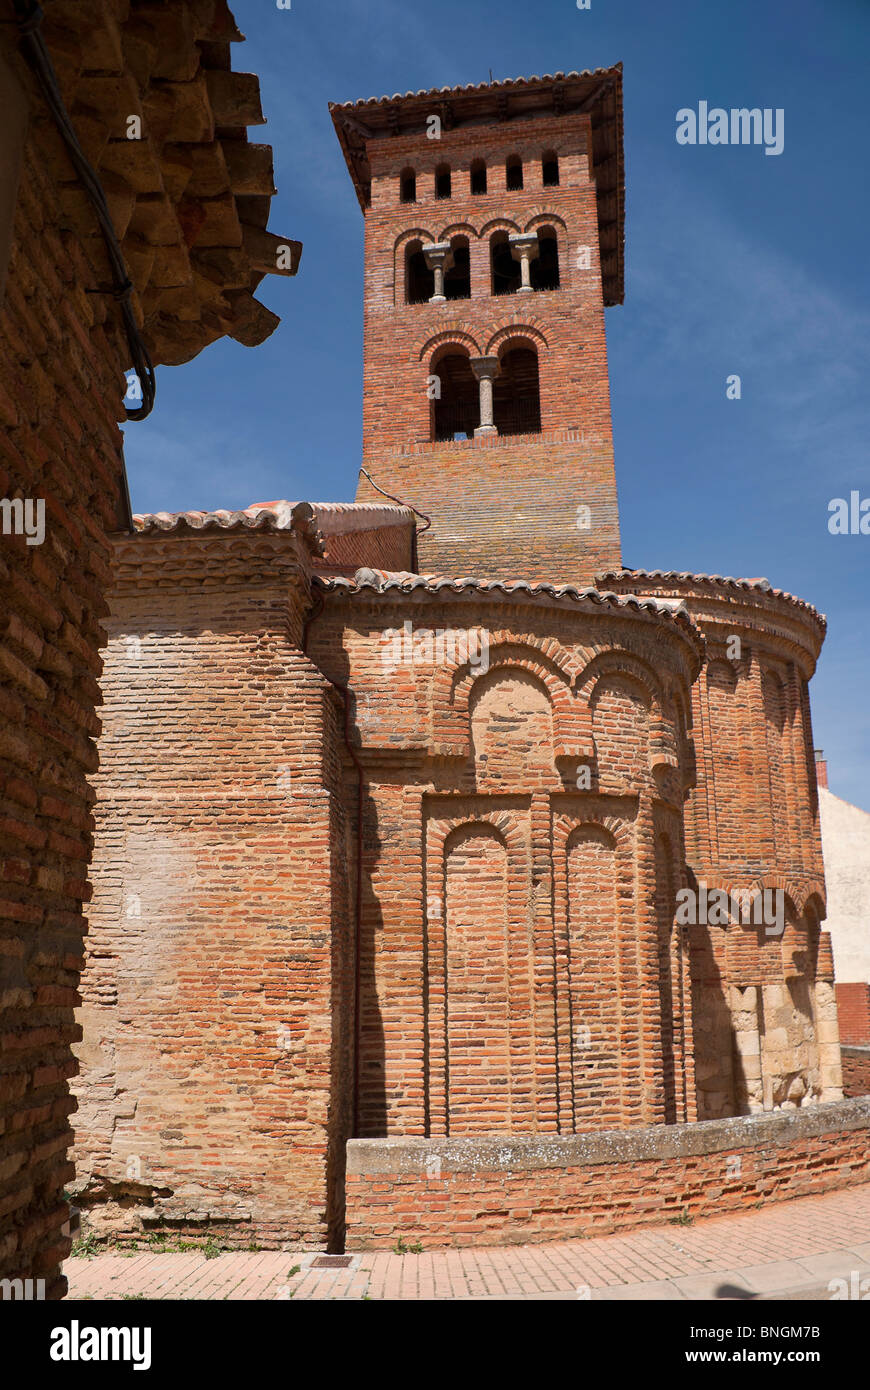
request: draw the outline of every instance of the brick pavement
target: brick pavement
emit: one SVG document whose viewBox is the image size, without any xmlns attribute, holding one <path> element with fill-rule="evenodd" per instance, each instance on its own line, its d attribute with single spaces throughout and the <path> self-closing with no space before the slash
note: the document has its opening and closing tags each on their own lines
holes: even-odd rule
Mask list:
<svg viewBox="0 0 870 1390">
<path fill-rule="evenodd" d="M 541 1245 L 397 1253 L 381 1250 L 354 1255 L 348 1268 L 318 1267 L 319 1252 L 229 1252 L 208 1260 L 202 1254 L 112 1253 L 66 1261 L 71 1299 L 112 1299 L 131 1298 L 225 1300 L 345 1299 L 598 1299 L 829 1298 L 828 1283 L 833 1277 L 870 1277 L 870 1184 L 855 1189 L 779 1203 L 763 1209 L 708 1219 L 689 1226 L 668 1225 L 630 1233 Z"/>
</svg>

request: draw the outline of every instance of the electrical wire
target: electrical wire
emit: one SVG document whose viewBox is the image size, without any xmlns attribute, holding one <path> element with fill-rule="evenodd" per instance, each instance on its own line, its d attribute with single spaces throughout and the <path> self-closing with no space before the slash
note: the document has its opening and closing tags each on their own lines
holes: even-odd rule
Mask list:
<svg viewBox="0 0 870 1390">
<path fill-rule="evenodd" d="M 43 9 L 33 0 L 13 0 L 21 39 L 21 48 L 38 79 L 76 171 L 94 208 L 107 250 L 113 281 L 112 296 L 119 306 L 132 363 L 142 391 L 142 405 L 134 409 L 125 406 L 127 420 L 145 420 L 153 409 L 156 391 L 154 367 L 137 325 L 131 302 L 135 287 L 130 279 L 122 250 L 99 178 L 84 154 L 64 103 L 48 49 L 39 30 L 44 18 Z"/>
</svg>

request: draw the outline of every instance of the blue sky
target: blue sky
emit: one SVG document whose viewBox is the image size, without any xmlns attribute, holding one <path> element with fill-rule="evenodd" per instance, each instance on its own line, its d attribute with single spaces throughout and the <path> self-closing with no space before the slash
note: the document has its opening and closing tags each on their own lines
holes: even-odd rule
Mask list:
<svg viewBox="0 0 870 1390">
<path fill-rule="evenodd" d="M 156 410 L 147 422 L 126 427 L 128 469 L 134 511 L 237 507 L 268 499 L 353 500 L 361 451 L 363 219 L 328 116 L 327 103 L 470 82 L 624 63 L 627 200 L 625 305 L 606 311 L 624 561 L 635 566 L 766 577 L 827 612 L 830 632 L 812 688 L 816 745 L 826 748 L 833 792 L 870 809 L 870 536 L 830 536 L 828 502 L 856 490 L 870 498 L 870 274 L 868 268 L 870 97 L 870 3 L 866 0 L 663 0 L 597 0 L 584 12 L 571 0 L 441 0 L 434 6 L 403 0 L 295 0 L 286 12 L 269 0 L 235 0 L 233 8 L 247 42 L 234 49 L 233 66 L 259 75 L 267 124 L 250 135 L 273 145 L 278 189 L 269 229 L 305 243 L 297 278 L 265 280 L 258 294 L 283 320 L 273 337 L 254 351 L 221 341 L 181 368 L 159 368 Z M 675 112 L 703 100 L 712 106 L 784 108 L 785 146 L 781 156 L 766 156 L 760 147 L 679 146 Z M 742 376 L 742 400 L 726 401 L 725 382 L 731 372 Z"/>
</svg>

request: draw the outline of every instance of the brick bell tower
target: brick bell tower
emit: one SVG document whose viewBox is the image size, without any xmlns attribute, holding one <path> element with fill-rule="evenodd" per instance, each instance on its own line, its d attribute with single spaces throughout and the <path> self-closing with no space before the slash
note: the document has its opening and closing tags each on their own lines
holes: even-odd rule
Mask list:
<svg viewBox="0 0 870 1390">
<path fill-rule="evenodd" d="M 621 564 L 603 308 L 623 301 L 624 202 L 621 65 L 610 69 L 431 91 L 330 107 L 331 113 L 365 217 L 364 466 L 376 486 L 432 518 L 419 537 L 418 570 L 451 575 L 591 584 L 595 571 Z M 356 501 L 383 500 L 362 472 Z"/>
</svg>

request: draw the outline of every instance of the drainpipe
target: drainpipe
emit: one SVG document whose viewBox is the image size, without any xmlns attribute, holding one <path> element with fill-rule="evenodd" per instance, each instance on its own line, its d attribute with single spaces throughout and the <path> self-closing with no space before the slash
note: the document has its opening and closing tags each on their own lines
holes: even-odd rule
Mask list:
<svg viewBox="0 0 870 1390">
<path fill-rule="evenodd" d="M 357 774 L 356 863 L 356 875 L 354 901 L 354 1011 L 353 1032 L 354 1040 L 352 1137 L 358 1137 L 359 1124 L 360 1064 L 361 1042 L 361 956 L 363 871 L 362 866 L 362 826 L 364 795 L 364 774 L 362 765 L 350 737 L 351 692 L 347 684 L 331 680 L 318 668 L 319 672 L 341 698 L 344 712 L 343 728 L 345 744 Z M 303 626 L 302 652 L 307 655 L 309 630 L 324 609 L 326 599 L 315 592 L 314 605 Z"/>
</svg>

